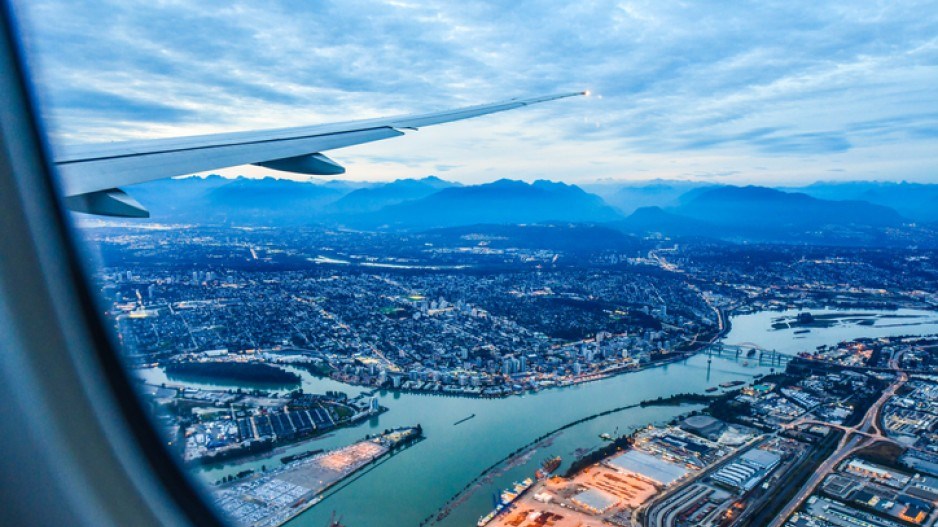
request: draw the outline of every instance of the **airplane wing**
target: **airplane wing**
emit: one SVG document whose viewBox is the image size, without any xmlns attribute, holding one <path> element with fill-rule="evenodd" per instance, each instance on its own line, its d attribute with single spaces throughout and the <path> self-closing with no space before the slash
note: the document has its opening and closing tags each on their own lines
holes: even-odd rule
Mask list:
<svg viewBox="0 0 938 527">
<path fill-rule="evenodd" d="M 100 215 L 130 217 L 149 217 L 146 209 L 118 187 L 165 178 L 239 165 L 252 164 L 277 170 L 316 175 L 334 175 L 344 173 L 345 169 L 320 152 L 404 135 L 404 131 L 513 109 L 542 102 L 586 94 L 586 92 L 573 92 L 530 98 L 514 98 L 506 101 L 432 113 L 272 130 L 217 134 L 177 138 L 93 144 L 64 147 L 55 160 L 67 207 L 76 211 Z"/>
</svg>

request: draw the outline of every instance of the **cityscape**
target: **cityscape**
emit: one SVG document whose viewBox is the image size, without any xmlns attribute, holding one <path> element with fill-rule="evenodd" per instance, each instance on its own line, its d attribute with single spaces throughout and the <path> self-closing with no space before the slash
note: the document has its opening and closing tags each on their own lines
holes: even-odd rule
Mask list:
<svg viewBox="0 0 938 527">
<path fill-rule="evenodd" d="M 627 0 L 247 2 L 0 0 L 0 161 L 0 275 L 1 525 L 308 527 L 938 527 L 938 0 L 733 2 Z"/>
<path fill-rule="evenodd" d="M 315 227 L 292 229 L 100 224 L 81 231 L 96 255 L 102 303 L 120 338 L 121 348 L 173 449 L 209 486 L 219 508 L 242 526 L 276 526 L 322 510 L 342 514 L 339 499 L 385 466 L 433 444 L 436 425 L 415 421 L 382 428 L 382 421 L 402 411 L 384 404 L 399 396 L 497 401 L 595 386 L 695 361 L 705 361 L 708 380 L 713 365 L 731 364 L 742 373 L 695 392 L 669 386 L 670 393 L 582 417 L 523 444 L 422 516 L 421 525 L 459 525 L 474 514 L 478 526 L 597 526 L 770 525 L 785 526 L 934 525 L 938 516 L 938 414 L 938 325 L 935 262 L 931 250 L 796 246 L 770 243 L 742 245 L 648 235 L 612 245 L 600 239 L 571 247 L 565 240 L 573 225 L 545 225 L 549 235 L 532 244 L 485 225 L 449 233 L 374 232 Z M 607 420 L 613 427 L 569 452 L 551 450 L 566 432 L 593 420 Z M 731 340 L 734 331 L 747 331 L 741 320 L 765 315 L 763 332 L 785 333 L 778 346 Z M 618 412 L 669 407 L 667 420 L 615 426 Z M 475 413 L 435 415 L 456 430 L 486 418 Z M 856 335 L 813 346 L 798 343 L 827 331 Z M 347 432 L 348 444 L 325 444 L 336 431 Z"/>
</svg>

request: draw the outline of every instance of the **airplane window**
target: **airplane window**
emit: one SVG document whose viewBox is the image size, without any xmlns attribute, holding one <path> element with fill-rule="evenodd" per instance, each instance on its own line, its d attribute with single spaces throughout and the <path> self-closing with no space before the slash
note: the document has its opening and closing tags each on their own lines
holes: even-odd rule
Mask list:
<svg viewBox="0 0 938 527">
<path fill-rule="evenodd" d="M 390 0 L 268 4 L 35 0 L 14 4 L 58 189 L 113 346 L 164 447 L 226 523 L 243 527 L 316 526 L 826 526 L 938 525 L 938 158 L 938 55 L 936 2 L 714 5 L 706 2 L 464 2 L 452 5 Z"/>
</svg>

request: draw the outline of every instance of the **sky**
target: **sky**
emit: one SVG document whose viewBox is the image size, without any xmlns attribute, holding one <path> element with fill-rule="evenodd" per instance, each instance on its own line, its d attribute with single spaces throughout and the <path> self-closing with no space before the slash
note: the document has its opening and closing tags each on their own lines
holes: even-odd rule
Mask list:
<svg viewBox="0 0 938 527">
<path fill-rule="evenodd" d="M 444 109 L 511 98 L 589 89 L 592 95 L 409 132 L 405 137 L 327 152 L 349 170 L 342 179 L 383 180 L 434 175 L 466 184 L 505 178 L 578 182 L 686 179 L 718 183 L 784 185 L 846 180 L 938 182 L 938 1 L 596 1 L 433 2 L 344 0 L 338 1 L 228 2 L 20 0 L 17 7 L 40 104 L 54 145 L 165 137 L 294 126 Z M 230 175 L 306 178 L 255 167 L 238 167 L 215 172 Z"/>
</svg>

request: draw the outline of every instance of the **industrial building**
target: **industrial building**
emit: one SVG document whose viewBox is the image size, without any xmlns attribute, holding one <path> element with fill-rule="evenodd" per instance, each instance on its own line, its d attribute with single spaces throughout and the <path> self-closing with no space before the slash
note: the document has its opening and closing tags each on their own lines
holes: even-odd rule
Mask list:
<svg viewBox="0 0 938 527">
<path fill-rule="evenodd" d="M 610 495 L 597 489 L 590 488 L 579 493 L 572 498 L 573 503 L 579 507 L 593 514 L 602 514 L 617 504 L 617 500 Z"/>
<path fill-rule="evenodd" d="M 735 461 L 723 467 L 711 476 L 712 480 L 736 491 L 745 492 L 750 490 L 754 487 L 780 463 L 781 459 L 777 454 L 758 449 L 754 449 L 746 452 Z"/>
<path fill-rule="evenodd" d="M 630 450 L 607 461 L 606 464 L 612 468 L 620 471 L 637 474 L 661 486 L 668 486 L 688 474 L 688 470 L 681 466 L 664 461 L 659 458 L 637 450 Z"/>
</svg>

